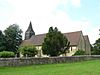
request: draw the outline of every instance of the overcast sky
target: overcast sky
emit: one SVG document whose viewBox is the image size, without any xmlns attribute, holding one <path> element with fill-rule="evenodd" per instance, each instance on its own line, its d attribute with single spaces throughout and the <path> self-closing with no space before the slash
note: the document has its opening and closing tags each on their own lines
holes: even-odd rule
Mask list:
<svg viewBox="0 0 100 75">
<path fill-rule="evenodd" d="M 38 34 L 47 33 L 50 26 L 57 27 L 60 31 L 64 33 L 67 32 L 71 32 L 78 31 L 82 30 L 84 35 L 89 35 L 90 41 L 92 44 L 94 43 L 96 39 L 100 37 L 99 35 L 100 21 L 100 0 L 0 0 L 0 30 L 5 30 L 9 25 L 14 24 L 18 24 L 25 34 L 25 32 L 28 26 L 30 21 L 32 22 L 33 28 L 36 34 Z"/>
</svg>

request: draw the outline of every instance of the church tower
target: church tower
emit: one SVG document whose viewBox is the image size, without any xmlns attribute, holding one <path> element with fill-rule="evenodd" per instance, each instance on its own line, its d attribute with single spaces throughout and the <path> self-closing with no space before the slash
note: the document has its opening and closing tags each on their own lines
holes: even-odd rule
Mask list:
<svg viewBox="0 0 100 75">
<path fill-rule="evenodd" d="M 32 27 L 32 23 L 30 22 L 29 26 L 25 33 L 25 40 L 26 40 L 30 39 L 32 35 L 35 35 L 35 33 Z"/>
</svg>

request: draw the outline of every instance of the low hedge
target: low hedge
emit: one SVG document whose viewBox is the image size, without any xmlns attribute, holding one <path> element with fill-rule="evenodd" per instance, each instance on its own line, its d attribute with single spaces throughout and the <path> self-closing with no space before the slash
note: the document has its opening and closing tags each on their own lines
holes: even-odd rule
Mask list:
<svg viewBox="0 0 100 75">
<path fill-rule="evenodd" d="M 0 58 L 6 58 L 15 57 L 15 56 L 14 52 L 7 51 L 4 51 L 0 52 Z"/>
</svg>

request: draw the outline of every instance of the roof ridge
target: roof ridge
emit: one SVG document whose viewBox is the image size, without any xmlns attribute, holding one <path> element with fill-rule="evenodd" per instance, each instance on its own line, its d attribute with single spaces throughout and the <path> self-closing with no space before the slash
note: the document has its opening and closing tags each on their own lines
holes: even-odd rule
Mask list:
<svg viewBox="0 0 100 75">
<path fill-rule="evenodd" d="M 89 35 L 83 35 L 84 37 Z"/>
<path fill-rule="evenodd" d="M 44 33 L 35 35 L 35 36 L 44 35 L 48 33 Z"/>
<path fill-rule="evenodd" d="M 72 31 L 74 32 L 68 32 L 62 34 L 71 33 L 81 32 L 83 31 Z M 40 33 L 42 34 L 37 34 L 34 36 L 43 35 L 48 34 L 46 33 Z"/>
<path fill-rule="evenodd" d="M 72 33 L 83 32 L 81 31 L 75 31 L 71 32 L 62 33 L 65 34 L 67 33 L 68 34 Z"/>
</svg>

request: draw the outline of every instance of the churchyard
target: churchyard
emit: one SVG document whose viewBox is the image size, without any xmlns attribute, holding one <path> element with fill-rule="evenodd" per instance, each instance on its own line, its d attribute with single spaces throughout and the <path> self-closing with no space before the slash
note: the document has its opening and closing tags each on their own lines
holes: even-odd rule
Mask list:
<svg viewBox="0 0 100 75">
<path fill-rule="evenodd" d="M 0 75 L 100 75 L 100 60 L 91 60 L 89 61 L 84 61 L 80 62 L 68 63 L 57 64 L 53 64 L 39 65 L 24 66 L 14 67 L 0 67 Z"/>
</svg>

